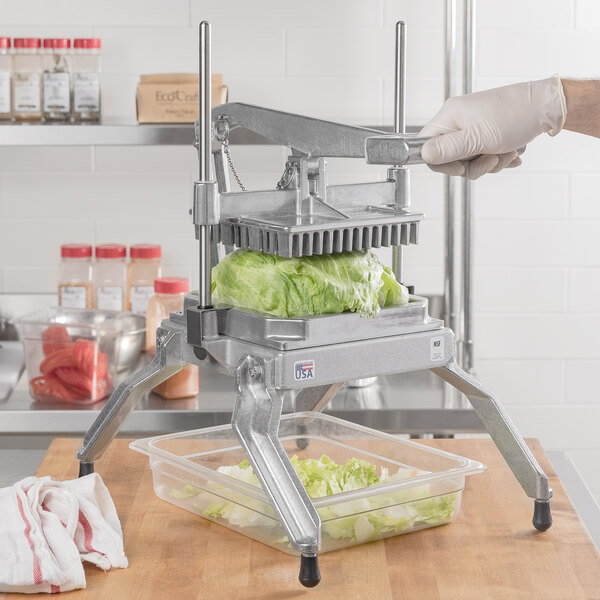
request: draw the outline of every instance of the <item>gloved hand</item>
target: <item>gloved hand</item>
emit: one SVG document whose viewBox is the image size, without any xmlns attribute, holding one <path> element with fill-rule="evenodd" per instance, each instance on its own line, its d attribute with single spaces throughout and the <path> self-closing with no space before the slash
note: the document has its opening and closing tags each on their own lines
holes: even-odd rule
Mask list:
<svg viewBox="0 0 600 600">
<path fill-rule="evenodd" d="M 519 166 L 521 161 L 517 150 L 545 131 L 554 136 L 561 130 L 566 118 L 566 103 L 561 81 L 557 75 L 547 79 L 510 85 L 447 99 L 441 109 L 421 131 L 420 135 L 434 138 L 423 145 L 422 157 L 432 170 L 452 175 L 463 176 L 469 179 L 476 179 L 489 172 L 495 173 L 503 169 Z"/>
</svg>

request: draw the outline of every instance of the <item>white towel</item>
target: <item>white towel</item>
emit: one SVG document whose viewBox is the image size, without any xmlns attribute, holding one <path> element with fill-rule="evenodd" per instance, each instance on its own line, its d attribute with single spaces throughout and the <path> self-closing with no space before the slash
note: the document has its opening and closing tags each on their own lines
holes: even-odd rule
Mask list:
<svg viewBox="0 0 600 600">
<path fill-rule="evenodd" d="M 54 593 L 86 587 L 86 583 L 82 560 L 92 563 L 105 570 L 115 567 L 127 568 L 128 562 L 124 553 L 121 527 L 112 499 L 100 476 L 94 473 L 78 479 L 61 482 L 54 481 L 49 477 L 28 477 L 7 488 L 0 489 L 0 592 Z"/>
</svg>

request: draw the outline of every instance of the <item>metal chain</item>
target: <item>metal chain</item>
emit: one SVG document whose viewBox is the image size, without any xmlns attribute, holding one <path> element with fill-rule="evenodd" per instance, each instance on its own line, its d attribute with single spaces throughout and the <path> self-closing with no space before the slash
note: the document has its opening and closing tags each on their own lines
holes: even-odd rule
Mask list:
<svg viewBox="0 0 600 600">
<path fill-rule="evenodd" d="M 283 173 L 279 181 L 276 186 L 276 189 L 281 190 L 287 188 L 291 183 L 296 172 L 295 166 L 291 162 L 287 162 Z"/>
<path fill-rule="evenodd" d="M 229 149 L 229 142 L 228 138 L 225 134 L 222 138 L 217 138 L 221 143 L 229 165 L 231 171 L 238 185 L 242 191 L 247 191 L 246 188 L 242 182 L 231 157 Z"/>
</svg>

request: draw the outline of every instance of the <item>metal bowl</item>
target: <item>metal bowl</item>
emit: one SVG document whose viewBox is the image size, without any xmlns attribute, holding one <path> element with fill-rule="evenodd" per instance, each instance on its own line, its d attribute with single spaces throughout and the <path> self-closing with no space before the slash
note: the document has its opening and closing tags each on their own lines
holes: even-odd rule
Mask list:
<svg viewBox="0 0 600 600">
<path fill-rule="evenodd" d="M 145 343 L 146 333 L 146 321 L 144 317 L 132 313 L 126 317 L 117 321 L 121 329 L 121 335 L 118 346 L 117 371 L 123 371 L 133 366 L 137 361 L 141 353 Z"/>
<path fill-rule="evenodd" d="M 89 310 L 71 309 L 57 309 L 63 313 L 62 318 L 60 314 L 56 320 L 67 325 L 84 322 L 89 325 L 100 328 L 105 326 L 119 335 L 116 351 L 117 355 L 116 362 L 117 372 L 123 371 L 133 366 L 136 362 L 145 344 L 146 330 L 146 321 L 145 317 L 125 311 Z"/>
<path fill-rule="evenodd" d="M 73 309 L 60 307 L 45 309 L 21 318 L 19 324 L 22 339 L 26 337 L 39 337 L 41 331 L 51 324 L 60 324 L 69 328 L 69 333 L 75 337 L 104 336 L 111 338 L 118 335 L 115 350 L 117 371 L 123 371 L 131 367 L 136 363 L 145 344 L 146 325 L 144 317 L 125 311 L 91 310 L 87 309 Z"/>
</svg>

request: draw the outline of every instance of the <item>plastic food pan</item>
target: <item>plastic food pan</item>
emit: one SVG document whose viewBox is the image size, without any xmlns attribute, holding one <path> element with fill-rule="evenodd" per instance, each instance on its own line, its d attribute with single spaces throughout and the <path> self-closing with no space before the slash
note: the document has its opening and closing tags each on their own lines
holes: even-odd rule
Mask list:
<svg viewBox="0 0 600 600">
<path fill-rule="evenodd" d="M 303 412 L 281 416 L 279 438 L 289 457 L 319 459 L 324 453 L 338 464 L 344 464 L 352 458 L 365 460 L 377 466 L 376 475 L 384 481 L 371 486 L 312 499 L 321 519 L 322 553 L 333 550 L 448 523 L 459 514 L 466 475 L 485 471 L 486 467 L 481 463 L 319 413 Z M 218 467 L 236 465 L 247 458 L 230 425 L 226 425 L 142 439 L 132 442 L 129 447 L 149 456 L 155 493 L 164 500 L 286 553 L 295 555 L 267 497 L 261 488 L 218 471 Z"/>
</svg>

